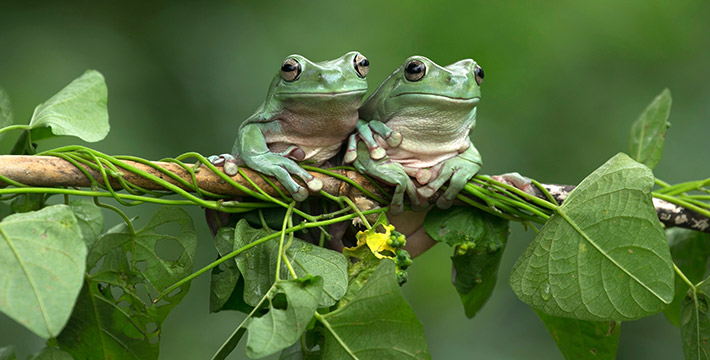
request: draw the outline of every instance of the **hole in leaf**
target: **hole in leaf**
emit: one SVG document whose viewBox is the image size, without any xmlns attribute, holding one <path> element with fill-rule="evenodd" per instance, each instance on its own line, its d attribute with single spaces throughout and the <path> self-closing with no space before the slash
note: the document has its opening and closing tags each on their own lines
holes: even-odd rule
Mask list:
<svg viewBox="0 0 710 360">
<path fill-rule="evenodd" d="M 157 241 L 155 247 L 155 251 L 158 257 L 166 261 L 177 261 L 182 254 L 184 250 L 182 246 L 178 242 L 173 239 L 163 237 Z"/>
<path fill-rule="evenodd" d="M 148 334 L 152 334 L 157 332 L 159 330 L 156 322 L 150 322 L 145 324 L 145 329 Z"/>
<path fill-rule="evenodd" d="M 144 284 L 140 283 L 142 284 L 136 284 L 135 287 L 135 296 L 136 296 L 145 304 L 150 304 L 152 301 L 152 297 L 150 292 L 147 287 Z"/>
<path fill-rule="evenodd" d="M 173 222 L 168 222 L 170 223 L 164 223 L 154 228 L 154 231 L 159 234 L 167 235 L 170 237 L 177 237 L 181 232 L 181 228 L 178 224 Z"/>
<path fill-rule="evenodd" d="M 382 234 L 386 233 L 386 230 L 383 224 L 380 224 L 376 227 L 375 231 L 378 233 L 382 233 Z"/>
<path fill-rule="evenodd" d="M 147 261 L 140 261 L 135 264 L 135 268 L 144 273 L 145 273 L 148 267 L 148 265 Z"/>
<path fill-rule="evenodd" d="M 274 296 L 271 300 L 271 302 L 272 306 L 276 309 L 283 310 L 287 310 L 288 306 L 288 304 L 287 297 L 282 293 L 278 293 L 278 294 Z"/>
</svg>

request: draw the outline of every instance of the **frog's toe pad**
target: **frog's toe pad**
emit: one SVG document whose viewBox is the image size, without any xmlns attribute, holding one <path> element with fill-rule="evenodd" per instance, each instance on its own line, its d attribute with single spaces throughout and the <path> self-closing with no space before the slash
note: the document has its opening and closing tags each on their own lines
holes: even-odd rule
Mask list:
<svg viewBox="0 0 710 360">
<path fill-rule="evenodd" d="M 307 185 L 310 190 L 316 192 L 321 190 L 323 186 L 323 184 L 321 180 L 317 178 L 313 177 L 312 179 L 306 182 Z"/>
<path fill-rule="evenodd" d="M 451 207 L 454 201 L 446 199 L 444 196 L 442 196 L 437 199 L 437 200 L 436 204 L 438 208 L 443 209 L 447 209 Z"/>
<path fill-rule="evenodd" d="M 239 169 L 239 167 L 235 159 L 227 159 L 224 161 L 223 168 L 223 172 L 229 176 L 233 176 L 237 174 Z"/>
<path fill-rule="evenodd" d="M 299 202 L 305 201 L 307 198 L 309 194 L 308 190 L 306 188 L 302 187 L 299 186 L 298 190 L 294 193 L 292 193 L 292 195 L 293 199 Z"/>
<path fill-rule="evenodd" d="M 346 163 L 350 163 L 354 162 L 357 158 L 357 152 L 355 151 L 349 150 L 345 153 L 343 161 Z"/>
<path fill-rule="evenodd" d="M 370 157 L 374 160 L 379 160 L 385 157 L 386 155 L 386 150 L 380 147 L 376 147 L 370 150 Z"/>
<path fill-rule="evenodd" d="M 417 191 L 422 197 L 426 199 L 430 198 L 434 194 L 435 190 L 430 187 L 426 186 L 427 187 L 422 187 L 417 189 Z"/>
<path fill-rule="evenodd" d="M 387 144 L 392 147 L 396 147 L 400 145 L 402 141 L 402 134 L 394 130 L 386 140 Z"/>
</svg>

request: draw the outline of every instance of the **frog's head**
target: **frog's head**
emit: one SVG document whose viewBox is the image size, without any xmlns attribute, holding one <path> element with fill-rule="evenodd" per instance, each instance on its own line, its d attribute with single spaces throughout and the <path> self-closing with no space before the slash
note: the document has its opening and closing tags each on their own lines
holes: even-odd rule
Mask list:
<svg viewBox="0 0 710 360">
<path fill-rule="evenodd" d="M 480 88 L 484 75 L 482 68 L 471 59 L 465 59 L 444 67 L 440 66 L 426 57 L 420 56 L 411 56 L 386 79 L 364 105 L 365 111 L 376 111 L 391 114 L 395 113 L 400 114 L 409 110 L 425 113 L 435 112 L 439 110 L 466 113 L 473 112 L 480 99 Z"/>
<path fill-rule="evenodd" d="M 270 91 L 276 99 L 283 100 L 314 96 L 323 97 L 333 97 L 351 95 L 363 96 L 367 89 L 366 76 L 369 70 L 369 60 L 358 52 L 352 51 L 334 60 L 319 62 L 312 62 L 303 56 L 295 54 L 287 57 L 280 66 L 280 70 L 273 80 Z"/>
</svg>

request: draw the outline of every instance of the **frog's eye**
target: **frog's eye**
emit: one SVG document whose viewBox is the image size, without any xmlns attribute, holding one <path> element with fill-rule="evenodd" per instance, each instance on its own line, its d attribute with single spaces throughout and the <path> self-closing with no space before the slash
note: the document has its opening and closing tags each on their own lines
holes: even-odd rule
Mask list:
<svg viewBox="0 0 710 360">
<path fill-rule="evenodd" d="M 422 62 L 418 60 L 412 60 L 406 65 L 405 69 L 405 78 L 410 81 L 415 82 L 421 80 L 424 76 L 426 72 L 426 65 Z"/>
<path fill-rule="evenodd" d="M 294 81 L 298 79 L 301 73 L 302 69 L 300 64 L 296 59 L 290 58 L 285 60 L 281 67 L 281 75 L 284 80 L 288 82 Z"/>
<path fill-rule="evenodd" d="M 475 65 L 474 69 L 475 79 L 476 83 L 480 86 L 480 85 L 483 81 L 484 77 L 484 72 L 482 68 L 478 65 Z"/>
<path fill-rule="evenodd" d="M 359 77 L 364 78 L 366 77 L 369 71 L 369 65 L 370 65 L 369 61 L 366 57 L 361 54 L 357 54 L 354 58 L 353 60 L 354 64 L 354 67 Z"/>
</svg>

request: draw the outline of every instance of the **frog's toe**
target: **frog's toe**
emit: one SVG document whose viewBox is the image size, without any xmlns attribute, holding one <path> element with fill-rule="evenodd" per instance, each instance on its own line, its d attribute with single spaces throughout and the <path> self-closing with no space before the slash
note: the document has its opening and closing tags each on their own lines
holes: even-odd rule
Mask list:
<svg viewBox="0 0 710 360">
<path fill-rule="evenodd" d="M 237 174 L 239 169 L 236 159 L 232 158 L 233 159 L 228 159 L 224 160 L 223 165 L 223 172 L 228 175 L 233 176 Z"/>
<path fill-rule="evenodd" d="M 453 203 L 453 200 L 450 200 L 445 197 L 446 196 L 441 196 L 437 199 L 436 204 L 436 206 L 441 209 L 447 209 L 451 207 Z"/>
<path fill-rule="evenodd" d="M 379 160 L 385 157 L 386 155 L 386 150 L 381 147 L 378 146 L 370 149 L 370 157 L 374 160 Z"/>
<path fill-rule="evenodd" d="M 323 184 L 321 180 L 315 177 L 311 178 L 313 179 L 307 181 L 306 183 L 309 189 L 314 192 L 317 192 L 321 190 L 323 186 Z"/>
<path fill-rule="evenodd" d="M 390 204 L 390 208 L 389 212 L 393 215 L 399 215 L 403 213 L 404 208 L 403 199 L 393 199 L 392 203 Z"/>
<path fill-rule="evenodd" d="M 355 150 L 348 149 L 345 154 L 344 157 L 343 161 L 346 163 L 350 163 L 354 162 L 357 158 L 357 151 Z"/>
<path fill-rule="evenodd" d="M 419 169 L 416 174 L 416 179 L 419 184 L 424 185 L 428 183 L 433 177 L 433 172 L 428 169 Z"/>
<path fill-rule="evenodd" d="M 532 182 L 529 178 L 523 176 L 516 172 L 511 172 L 513 173 L 508 173 L 497 176 L 491 176 L 492 179 L 497 181 L 502 182 L 515 187 L 527 193 L 532 195 L 536 195 L 535 189 Z"/>
<path fill-rule="evenodd" d="M 398 147 L 402 142 L 402 138 L 403 140 L 401 133 L 400 133 L 396 131 L 392 131 L 388 137 L 386 139 L 387 144 L 392 147 Z"/>
<path fill-rule="evenodd" d="M 294 200 L 301 202 L 306 200 L 309 194 L 308 190 L 306 188 L 299 186 L 297 190 L 291 194 Z"/>
<path fill-rule="evenodd" d="M 435 189 L 429 186 L 425 186 L 417 189 L 417 193 L 422 197 L 426 199 L 431 198 L 429 197 L 433 196 L 437 189 Z"/>
</svg>

